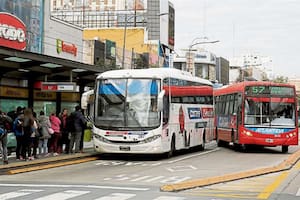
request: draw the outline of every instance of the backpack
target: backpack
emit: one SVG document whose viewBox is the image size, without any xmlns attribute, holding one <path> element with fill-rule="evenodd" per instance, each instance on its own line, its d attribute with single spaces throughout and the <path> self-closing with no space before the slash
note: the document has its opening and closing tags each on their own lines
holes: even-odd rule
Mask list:
<svg viewBox="0 0 300 200">
<path fill-rule="evenodd" d="M 67 115 L 66 122 L 66 127 L 67 131 L 71 132 L 75 132 L 75 113 L 71 113 L 68 117 Z"/>
<path fill-rule="evenodd" d="M 21 119 L 17 117 L 14 121 L 13 124 L 13 129 L 15 133 L 16 136 L 20 136 L 23 135 L 24 131 L 23 133 L 23 119 Z"/>
<path fill-rule="evenodd" d="M 7 123 L 5 119 L 6 118 L 1 115 L 0 118 L 0 137 L 4 135 L 7 131 L 6 125 Z"/>
<path fill-rule="evenodd" d="M 0 139 L 1 137 L 1 136 L 5 134 L 6 132 L 6 130 L 5 129 L 0 127 Z"/>
</svg>

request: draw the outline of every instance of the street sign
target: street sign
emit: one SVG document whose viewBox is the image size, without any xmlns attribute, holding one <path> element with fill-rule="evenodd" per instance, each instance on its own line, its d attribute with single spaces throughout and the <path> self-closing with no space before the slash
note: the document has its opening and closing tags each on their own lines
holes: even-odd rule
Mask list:
<svg viewBox="0 0 300 200">
<path fill-rule="evenodd" d="M 41 89 L 43 91 L 61 92 L 74 92 L 76 89 L 76 84 L 72 82 L 42 82 Z"/>
</svg>

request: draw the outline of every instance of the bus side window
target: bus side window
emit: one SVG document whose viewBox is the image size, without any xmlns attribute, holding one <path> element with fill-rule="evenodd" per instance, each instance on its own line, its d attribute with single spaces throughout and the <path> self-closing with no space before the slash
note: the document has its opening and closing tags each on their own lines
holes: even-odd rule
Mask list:
<svg viewBox="0 0 300 200">
<path fill-rule="evenodd" d="M 169 99 L 168 96 L 164 96 L 163 99 L 163 124 L 164 124 L 168 123 L 169 119 L 169 105 L 170 107 L 169 103 Z"/>
</svg>

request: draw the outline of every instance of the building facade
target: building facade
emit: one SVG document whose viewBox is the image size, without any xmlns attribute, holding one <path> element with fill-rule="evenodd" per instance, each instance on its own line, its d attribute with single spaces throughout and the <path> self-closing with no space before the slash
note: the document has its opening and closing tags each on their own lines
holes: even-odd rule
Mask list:
<svg viewBox="0 0 300 200">
<path fill-rule="evenodd" d="M 217 77 L 216 66 L 217 62 L 217 58 L 215 54 L 212 53 L 202 49 L 198 49 L 196 52 L 192 51 L 188 51 L 184 53 L 175 55 L 174 58 L 173 63 L 173 67 L 182 70 L 187 71 L 196 76 L 210 80 L 215 81 Z M 220 70 L 222 67 L 221 65 Z M 220 65 L 222 64 L 221 62 Z"/>
<path fill-rule="evenodd" d="M 25 107 L 31 107 L 37 112 L 43 110 L 47 114 L 60 112 L 61 108 L 66 108 L 71 111 L 80 101 L 80 92 L 89 81 L 94 82 L 94 71 L 100 72 L 96 70 L 90 65 L 83 65 L 83 34 L 82 29 L 59 21 L 50 17 L 50 0 L 36 0 L 32 1 L 26 0 L 3 0 L 0 4 L 0 24 L 8 29 L 0 35 L 0 66 L 2 70 L 0 77 L 0 109 L 6 112 L 13 110 L 18 106 Z M 57 83 L 58 82 L 72 82 L 72 84 L 77 85 L 76 89 L 69 91 L 57 91 L 58 84 L 53 87 L 43 87 L 45 82 Z M 15 38 L 13 41 L 9 38 Z"/>
<path fill-rule="evenodd" d="M 135 68 L 139 60 L 143 60 L 142 64 L 148 61 L 147 66 L 141 67 L 169 67 L 169 54 L 174 50 L 174 18 L 175 14 L 174 7 L 168 0 L 121 0 L 91 1 L 85 0 L 77 1 L 75 0 L 71 1 L 53 0 L 51 6 L 51 16 L 60 20 L 83 28 L 84 32 L 83 36 L 84 40 L 97 40 L 104 42 L 108 40 L 116 42 L 116 65 L 120 68 Z M 90 58 L 83 58 L 83 60 L 90 60 Z"/>
</svg>

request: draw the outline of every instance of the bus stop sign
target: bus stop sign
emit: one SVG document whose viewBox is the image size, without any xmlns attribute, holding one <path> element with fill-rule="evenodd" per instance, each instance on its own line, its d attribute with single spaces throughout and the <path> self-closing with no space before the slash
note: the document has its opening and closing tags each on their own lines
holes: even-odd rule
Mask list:
<svg viewBox="0 0 300 200">
<path fill-rule="evenodd" d="M 43 91 L 61 92 L 74 92 L 76 89 L 76 84 L 71 82 L 42 82 L 41 89 Z"/>
</svg>

